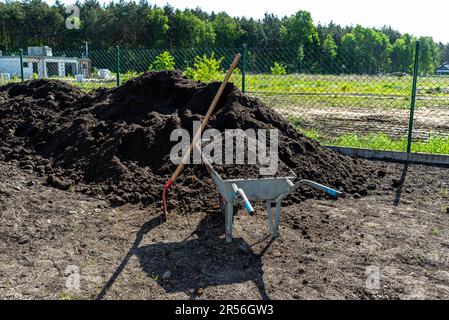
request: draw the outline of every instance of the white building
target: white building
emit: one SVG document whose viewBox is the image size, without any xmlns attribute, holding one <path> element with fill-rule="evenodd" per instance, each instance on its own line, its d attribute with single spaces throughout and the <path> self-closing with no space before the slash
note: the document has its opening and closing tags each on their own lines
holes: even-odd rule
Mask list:
<svg viewBox="0 0 449 320">
<path fill-rule="evenodd" d="M 69 57 L 53 57 L 51 49 L 48 47 L 28 47 L 28 55 L 23 56 L 23 63 L 24 79 L 31 79 L 35 73 L 40 78 L 74 76 L 78 74 L 83 74 L 84 77 L 90 77 L 91 71 L 91 62 L 89 59 Z M 0 74 L 8 74 L 12 77 L 20 77 L 21 73 L 19 56 L 4 56 L 0 55 Z"/>
<path fill-rule="evenodd" d="M 437 66 L 436 73 L 438 75 L 449 75 L 449 62 L 446 62 L 444 63 L 438 67 Z"/>
</svg>

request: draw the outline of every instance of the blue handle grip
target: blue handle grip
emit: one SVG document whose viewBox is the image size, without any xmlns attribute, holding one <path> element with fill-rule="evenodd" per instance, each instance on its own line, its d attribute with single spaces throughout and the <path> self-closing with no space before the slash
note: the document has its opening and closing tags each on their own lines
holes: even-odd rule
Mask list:
<svg viewBox="0 0 449 320">
<path fill-rule="evenodd" d="M 332 196 L 333 197 L 338 198 L 341 194 L 341 192 L 329 187 L 323 185 L 309 180 L 303 180 L 302 182 L 305 184 L 317 189 L 318 189 Z"/>
<path fill-rule="evenodd" d="M 247 200 L 244 204 L 245 209 L 247 210 L 248 214 L 253 215 L 255 211 L 252 206 L 250 202 L 248 201 Z"/>
</svg>

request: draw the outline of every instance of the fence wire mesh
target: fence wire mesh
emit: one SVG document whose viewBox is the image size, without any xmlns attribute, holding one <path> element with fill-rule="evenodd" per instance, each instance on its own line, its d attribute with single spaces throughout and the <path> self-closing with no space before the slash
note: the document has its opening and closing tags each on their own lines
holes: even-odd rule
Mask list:
<svg viewBox="0 0 449 320">
<path fill-rule="evenodd" d="M 0 86 L 11 82 L 17 82 L 21 81 L 20 55 L 20 51 L 8 51 L 2 53 L 0 61 Z"/>
<path fill-rule="evenodd" d="M 368 139 L 373 143 L 385 137 L 397 140 L 405 139 L 407 134 L 412 77 L 407 75 L 393 75 L 381 74 L 376 67 L 368 66 L 352 65 L 350 61 L 342 58 L 331 64 L 327 60 L 301 52 L 301 60 L 297 57 L 299 53 L 294 49 L 283 48 L 270 51 L 271 64 L 257 57 L 266 57 L 266 49 L 249 49 L 247 85 L 248 92 L 257 96 L 272 107 L 277 109 L 299 127 L 304 133 L 320 140 L 325 143 L 339 145 L 369 143 L 357 140 Z M 381 145 L 371 145 L 372 148 L 385 148 Z M 364 69 L 373 71 L 369 74 L 363 74 Z M 261 68 L 266 65 L 271 66 L 268 70 Z M 359 74 L 353 72 L 359 70 Z"/>
<path fill-rule="evenodd" d="M 193 79 L 207 82 L 221 80 L 237 51 L 243 54 L 238 68 L 230 80 L 248 95 L 257 97 L 286 117 L 290 122 L 305 134 L 325 144 L 387 150 L 406 151 L 413 78 L 413 59 L 408 62 L 408 66 L 386 67 L 384 58 L 356 59 L 353 54 L 340 52 L 334 56 L 321 52 L 315 52 L 302 48 L 182 48 L 170 50 L 109 48 L 101 50 L 53 51 L 52 57 L 23 55 L 24 79 L 53 78 L 67 81 L 87 91 L 105 87 L 111 88 L 149 70 L 178 69 Z M 421 66 L 417 83 L 415 116 L 412 151 L 449 154 L 449 75 L 442 75 Z M 4 52 L 0 58 L 0 84 L 21 80 L 20 53 L 16 52 Z"/>
<path fill-rule="evenodd" d="M 422 150 L 428 153 L 436 153 L 449 154 L 449 76 L 445 75 L 434 76 L 428 75 L 418 77 L 417 81 L 416 104 L 414 121 L 414 125 L 412 133 L 413 138 L 412 149 L 420 151 Z"/>
</svg>

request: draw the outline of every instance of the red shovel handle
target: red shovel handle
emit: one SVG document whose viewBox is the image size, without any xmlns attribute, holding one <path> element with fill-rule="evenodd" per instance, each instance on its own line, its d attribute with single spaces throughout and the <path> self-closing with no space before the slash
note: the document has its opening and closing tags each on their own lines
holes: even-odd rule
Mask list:
<svg viewBox="0 0 449 320">
<path fill-rule="evenodd" d="M 167 211 L 166 202 L 166 191 L 170 188 L 173 183 L 173 180 L 171 179 L 169 179 L 166 183 L 163 189 L 162 198 L 163 204 L 163 208 L 166 214 Z"/>
</svg>

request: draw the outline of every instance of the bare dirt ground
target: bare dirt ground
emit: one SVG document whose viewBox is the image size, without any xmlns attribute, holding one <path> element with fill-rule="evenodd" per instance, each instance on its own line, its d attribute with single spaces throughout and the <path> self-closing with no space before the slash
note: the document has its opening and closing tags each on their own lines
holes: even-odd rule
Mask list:
<svg viewBox="0 0 449 320">
<path fill-rule="evenodd" d="M 337 200 L 311 200 L 284 208 L 281 220 L 280 236 L 272 242 L 268 235 L 265 212 L 261 210 L 253 218 L 240 211 L 235 219 L 234 240 L 230 245 L 224 241 L 224 218 L 212 206 L 208 212 L 199 212 L 188 216 L 174 215 L 165 223 L 161 223 L 159 209 L 154 207 L 141 208 L 129 205 L 113 209 L 103 200 L 45 186 L 39 177 L 18 169 L 14 165 L 0 162 L 0 298 L 8 299 L 262 299 L 449 299 L 449 208 L 449 169 L 426 166 L 378 163 L 386 172 L 382 187 L 372 195 L 357 199 L 348 197 Z M 379 290 L 366 285 L 370 265 L 379 268 Z"/>
<path fill-rule="evenodd" d="M 335 136 L 335 134 L 354 133 L 364 135 L 372 133 L 384 133 L 395 138 L 402 138 L 406 137 L 408 131 L 409 117 L 410 111 L 406 109 L 382 108 L 353 108 L 343 106 L 339 107 L 321 108 L 323 107 L 309 107 L 305 108 L 293 107 L 286 109 L 275 108 L 278 112 L 285 116 L 294 116 L 304 121 L 303 125 L 307 128 L 312 128 L 327 136 Z M 432 108 L 424 107 L 420 107 L 415 110 L 414 138 L 421 139 L 427 139 L 429 135 L 436 134 L 443 136 L 449 136 L 449 108 L 445 107 L 436 107 Z"/>
</svg>

